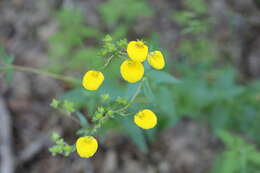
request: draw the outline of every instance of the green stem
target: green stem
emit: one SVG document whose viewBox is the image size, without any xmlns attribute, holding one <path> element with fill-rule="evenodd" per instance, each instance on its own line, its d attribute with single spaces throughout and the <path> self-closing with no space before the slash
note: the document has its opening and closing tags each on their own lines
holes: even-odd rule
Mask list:
<svg viewBox="0 0 260 173">
<path fill-rule="evenodd" d="M 141 90 L 143 84 L 146 79 L 147 78 L 143 78 L 139 85 L 138 86 L 134 94 L 131 98 L 129 102 L 126 106 L 123 107 L 113 111 L 113 113 L 121 113 L 131 106 L 131 105 L 137 97 L 139 94 Z M 110 115 L 109 114 L 105 114 L 102 119 L 100 119 L 98 123 L 93 126 L 89 132 L 89 135 L 92 135 L 97 132 L 97 130 L 101 127 L 103 123 L 105 123 L 106 120 L 110 118 Z"/>
<path fill-rule="evenodd" d="M 106 114 L 99 120 L 98 124 L 95 124 L 92 128 L 89 133 L 89 135 L 92 135 L 97 132 L 97 131 L 103 124 L 103 122 L 104 124 L 106 120 L 109 119 L 110 116 L 107 114 Z"/>
<path fill-rule="evenodd" d="M 26 72 L 37 74 L 38 74 L 50 77 L 54 79 L 60 80 L 65 82 L 74 84 L 78 84 L 81 83 L 77 80 L 71 77 L 67 77 L 53 73 L 45 71 L 42 71 L 34 68 L 21 66 L 17 65 L 11 65 L 1 64 L 5 66 L 5 68 L 13 68 L 15 70 Z"/>
<path fill-rule="evenodd" d="M 139 94 L 141 90 L 143 84 L 146 79 L 147 78 L 143 78 L 139 85 L 138 86 L 135 93 L 134 94 L 131 98 L 128 104 L 125 106 L 117 110 L 113 111 L 115 113 L 119 113 L 125 110 L 131 106 L 131 105 Z"/>
<path fill-rule="evenodd" d="M 111 55 L 107 60 L 105 64 L 101 67 L 101 70 L 105 69 L 110 63 L 114 57 L 114 55 Z"/>
</svg>

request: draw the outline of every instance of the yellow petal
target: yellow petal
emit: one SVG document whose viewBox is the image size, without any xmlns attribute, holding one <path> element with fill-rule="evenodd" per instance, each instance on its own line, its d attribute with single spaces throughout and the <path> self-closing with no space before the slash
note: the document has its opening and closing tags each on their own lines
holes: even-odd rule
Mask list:
<svg viewBox="0 0 260 173">
<path fill-rule="evenodd" d="M 131 83 L 134 83 L 138 81 L 143 78 L 144 73 L 144 69 L 143 65 L 139 62 L 134 61 L 130 60 L 126 60 L 121 64 L 120 69 L 120 71 L 123 78 L 125 80 Z"/>
<path fill-rule="evenodd" d="M 150 129 L 154 127 L 157 123 L 157 115 L 156 117 L 155 113 L 148 109 L 144 109 L 144 110 L 138 112 L 134 117 L 134 121 L 136 125 L 144 129 Z"/>
<path fill-rule="evenodd" d="M 90 136 L 84 136 L 86 137 L 81 137 L 77 139 L 76 144 L 76 150 L 79 156 L 83 158 L 88 158 L 93 156 L 96 152 L 98 148 L 98 143 L 96 139 L 94 137 Z"/>
<path fill-rule="evenodd" d="M 141 41 L 133 41 L 129 42 L 129 43 L 127 47 L 127 51 L 129 58 L 135 61 L 141 62 L 145 61 L 148 54 L 148 46 L 146 45 Z"/>
<path fill-rule="evenodd" d="M 158 70 L 163 69 L 165 65 L 165 62 L 163 54 L 159 51 L 153 51 L 155 52 L 151 52 L 148 56 L 148 63 L 154 68 Z"/>
<path fill-rule="evenodd" d="M 95 70 L 91 70 L 87 72 L 86 72 L 84 76 L 83 77 L 82 84 L 85 89 L 90 90 L 97 90 L 103 82 L 104 80 L 104 76 L 102 72 L 94 71 Z"/>
</svg>

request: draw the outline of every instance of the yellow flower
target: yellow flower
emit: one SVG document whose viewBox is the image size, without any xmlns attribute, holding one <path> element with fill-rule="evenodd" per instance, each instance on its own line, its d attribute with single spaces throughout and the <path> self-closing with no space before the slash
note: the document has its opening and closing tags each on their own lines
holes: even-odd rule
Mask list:
<svg viewBox="0 0 260 173">
<path fill-rule="evenodd" d="M 157 123 L 157 118 L 155 114 L 155 113 L 148 109 L 144 109 L 144 110 L 138 112 L 134 117 L 134 121 L 136 125 L 144 129 L 150 129 L 154 127 Z"/>
<path fill-rule="evenodd" d="M 91 70 L 87 72 L 86 72 L 84 76 L 83 77 L 82 84 L 85 89 L 90 90 L 97 90 L 103 82 L 104 80 L 104 76 L 102 72 L 94 71 L 95 70 Z"/>
<path fill-rule="evenodd" d="M 144 73 L 144 69 L 143 65 L 139 62 L 134 61 L 130 60 L 126 60 L 121 64 L 120 69 L 120 71 L 123 78 L 125 80 L 131 83 L 134 83 L 138 81 L 143 77 Z"/>
<path fill-rule="evenodd" d="M 128 55 L 130 58 L 131 59 L 135 61 L 141 62 L 145 61 L 146 58 L 148 54 L 148 46 L 146 45 L 141 41 L 133 41 L 129 42 L 129 43 L 127 47 L 127 51 Z"/>
<path fill-rule="evenodd" d="M 153 51 L 155 52 L 151 52 L 148 56 L 148 63 L 154 68 L 158 70 L 162 69 L 163 67 L 164 69 L 165 63 L 165 62 L 163 54 L 159 51 Z"/>
<path fill-rule="evenodd" d="M 98 148 L 98 143 L 96 139 L 94 137 L 90 136 L 84 136 L 86 137 L 81 137 L 77 139 L 76 144 L 76 150 L 79 156 L 83 158 L 88 158 L 93 156 L 96 152 Z"/>
</svg>

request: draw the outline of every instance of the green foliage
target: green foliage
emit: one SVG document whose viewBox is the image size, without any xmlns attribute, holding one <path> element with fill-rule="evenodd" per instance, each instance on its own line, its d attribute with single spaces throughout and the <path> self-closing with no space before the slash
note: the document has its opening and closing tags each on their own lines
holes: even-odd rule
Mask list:
<svg viewBox="0 0 260 173">
<path fill-rule="evenodd" d="M 172 88 L 175 108 L 175 112 L 178 117 L 189 115 L 195 119 L 209 123 L 215 131 L 222 129 L 231 130 L 246 134 L 256 141 L 260 141 L 260 139 L 257 134 L 260 129 L 256 124 L 260 124 L 260 119 L 258 115 L 260 114 L 260 109 L 257 105 L 257 101 L 256 97 L 260 90 L 260 86 L 258 82 L 253 82 L 246 85 L 242 85 L 237 82 L 238 77 L 237 73 L 233 67 L 229 65 L 227 61 L 219 55 L 217 45 L 205 35 L 202 35 L 191 29 L 192 38 L 188 40 L 186 39 L 181 40 L 178 48 L 177 53 L 181 58 L 176 63 L 175 72 L 181 76 L 182 80 L 180 83 Z M 184 23 L 179 24 L 189 23 L 189 19 L 192 19 L 194 16 L 207 15 L 207 8 L 203 0 L 195 0 L 193 1 L 185 1 L 187 7 L 190 11 L 186 10 L 180 11 L 185 13 L 182 19 Z M 209 17 L 202 20 L 198 18 L 197 20 L 201 21 L 205 20 L 206 24 L 210 21 Z M 205 31 L 209 33 L 209 28 L 205 27 Z M 189 26 L 184 26 L 184 30 L 189 28 Z"/>
<path fill-rule="evenodd" d="M 227 149 L 220 155 L 216 162 L 214 166 L 213 173 L 220 173 L 218 172 L 225 173 L 251 173 L 258 172 L 260 169 L 260 152 L 256 149 L 254 145 L 247 143 L 240 137 L 232 135 L 224 131 L 220 131 L 218 134 L 220 138 L 223 142 L 225 145 Z"/>
<path fill-rule="evenodd" d="M 50 68 L 52 71 L 61 73 L 65 70 L 70 71 L 76 69 L 80 69 L 84 67 L 96 66 L 102 63 L 98 60 L 92 61 L 96 55 L 98 51 L 94 47 L 90 47 L 86 48 L 84 44 L 85 40 L 90 39 L 95 39 L 103 35 L 98 30 L 91 26 L 86 26 L 83 15 L 80 11 L 68 9 L 63 9 L 57 13 L 57 18 L 59 26 L 59 32 L 57 32 L 50 38 L 49 43 L 49 54 L 52 58 Z"/>
<path fill-rule="evenodd" d="M 148 4 L 147 0 L 124 0 L 124 2 L 123 2 L 116 0 L 108 0 L 99 7 L 99 11 L 104 22 L 109 30 L 111 30 L 111 35 L 115 38 L 121 38 L 126 36 L 128 32 L 132 27 L 135 23 L 138 18 L 151 16 L 153 14 L 153 10 L 148 5 Z"/>
<path fill-rule="evenodd" d="M 92 26 L 87 26 L 84 22 L 84 16 L 79 10 L 63 9 L 57 13 L 57 19 L 59 26 L 59 31 L 52 35 L 49 41 L 49 54 L 52 59 L 49 68 L 49 70 L 57 73 L 72 72 L 76 69 L 81 71 L 87 67 L 88 69 L 100 67 L 103 63 L 103 59 L 99 57 L 107 53 L 104 51 L 110 51 L 117 50 L 117 47 L 126 44 L 126 40 L 122 40 L 115 45 L 105 45 L 108 50 L 104 50 L 101 53 L 98 48 L 98 44 L 86 45 L 86 41 L 90 40 L 94 40 L 99 43 L 99 39 L 104 35 L 99 29 Z M 137 17 L 148 16 L 152 15 L 152 9 L 148 7 L 146 0 L 127 0 L 127 2 L 122 3 L 118 3 L 118 0 L 110 0 L 100 5 L 99 12 L 104 21 L 103 23 L 105 28 L 109 28 L 110 29 L 114 38 L 121 38 L 126 36 L 132 25 L 137 19 Z M 105 38 L 102 42 L 109 42 L 109 38 Z"/>
<path fill-rule="evenodd" d="M 176 64 L 176 73 L 180 74 L 183 80 L 177 85 L 173 86 L 173 93 L 175 105 L 175 111 L 178 116 L 191 116 L 195 119 L 202 120 L 207 123 L 209 123 L 216 131 L 220 129 L 233 130 L 246 134 L 256 141 L 260 141 L 260 139 L 257 134 L 260 129 L 256 124 L 260 124 L 260 119 L 258 115 L 260 114 L 260 109 L 257 103 L 256 95 L 260 92 L 260 87 L 259 82 L 252 82 L 246 85 L 239 84 L 237 81 L 238 78 L 236 70 L 232 66 L 228 65 L 228 61 L 227 61 L 219 55 L 217 45 L 211 40 L 210 40 L 204 35 L 197 37 L 198 33 L 193 31 L 194 37 L 190 40 L 182 40 L 177 51 L 181 58 Z"/>
<path fill-rule="evenodd" d="M 257 103 L 258 101 L 256 97 L 260 90 L 260 85 L 256 83 L 253 83 L 246 86 L 241 85 L 236 82 L 236 76 L 234 70 L 230 67 L 218 69 L 212 69 L 211 71 L 207 71 L 201 72 L 200 67 L 194 68 L 193 66 L 193 72 L 186 73 L 184 78 L 181 83 L 173 87 L 174 96 L 176 111 L 177 115 L 181 116 L 184 115 L 188 115 L 193 117 L 210 123 L 214 129 L 226 129 L 235 130 L 239 132 L 242 132 L 250 136 L 255 140 L 260 141 L 260 139 L 257 134 L 260 129 L 258 125 L 260 122 L 259 113 L 260 115 L 260 109 Z"/>
<path fill-rule="evenodd" d="M 206 17 L 208 12 L 206 5 L 201 0 L 185 1 L 188 9 L 177 12 L 174 17 L 179 24 L 183 27 L 182 33 L 188 33 L 192 35 L 191 39 L 184 39 L 180 41 L 177 52 L 180 58 L 175 64 L 175 72 L 179 75 L 182 81 L 172 87 L 173 113 L 178 119 L 183 116 L 189 116 L 201 123 L 209 124 L 224 143 L 227 148 L 219 157 L 214 166 L 213 172 L 230 173 L 249 173 L 258 172 L 260 164 L 259 160 L 260 156 L 260 152 L 252 145 L 247 143 L 241 138 L 230 134 L 224 131 L 230 131 L 242 134 L 254 142 L 260 142 L 258 133 L 260 129 L 260 112 L 259 101 L 260 85 L 259 81 L 253 81 L 243 85 L 238 82 L 239 77 L 237 72 L 227 59 L 231 59 L 228 57 L 220 57 L 217 46 L 213 40 L 206 37 L 210 30 L 209 23 L 212 23 L 210 18 Z"/>
<path fill-rule="evenodd" d="M 215 63 L 220 59 L 219 56 L 218 49 L 217 51 L 217 46 L 213 41 L 208 39 L 204 37 L 197 39 L 183 40 L 180 45 L 178 49 L 178 52 L 183 58 L 186 63 L 200 64 L 204 66 L 202 70 L 204 69 L 205 70 Z M 186 64 L 184 65 L 188 65 L 190 64 Z"/>
<path fill-rule="evenodd" d="M 75 151 L 75 147 L 74 145 L 70 145 L 66 142 L 61 137 L 58 133 L 54 132 L 51 137 L 53 142 L 56 144 L 49 149 L 49 150 L 52 154 L 54 156 L 58 154 L 61 154 L 65 156 L 69 156 L 71 153 Z"/>
<path fill-rule="evenodd" d="M 147 143 L 144 132 L 141 132 L 143 131 L 134 124 L 130 122 L 132 122 L 132 118 L 130 117 L 125 117 L 123 118 L 119 117 L 118 119 L 119 123 L 120 121 L 121 127 L 125 133 L 125 134 L 129 136 L 132 140 L 138 147 L 142 152 L 148 152 L 148 148 Z"/>
<path fill-rule="evenodd" d="M 208 12 L 208 8 L 206 4 L 205 0 L 186 0 L 184 1 L 186 6 L 191 10 L 199 14 L 204 14 Z"/>
<path fill-rule="evenodd" d="M 174 12 L 173 18 L 175 19 L 177 23 L 183 27 L 182 33 L 184 34 L 191 33 L 203 33 L 207 32 L 210 27 L 210 22 L 208 19 L 208 8 L 204 1 L 205 0 L 185 0 L 185 7 L 188 9 Z"/>
<path fill-rule="evenodd" d="M 119 24 L 119 21 L 122 20 L 126 23 L 131 23 L 135 22 L 138 17 L 140 17 L 151 16 L 153 12 L 151 8 L 149 8 L 149 7 L 146 0 L 124 0 L 124 2 L 123 3 L 118 1 L 119 0 L 108 0 L 108 1 L 102 4 L 99 9 L 101 15 L 105 23 L 110 27 L 114 27 Z"/>
<path fill-rule="evenodd" d="M 58 101 L 60 100 L 53 99 L 50 105 L 51 106 L 56 109 L 60 110 L 62 112 L 66 114 L 64 115 L 72 115 L 70 114 L 76 111 L 76 106 L 74 102 L 68 100 L 64 100 Z"/>
</svg>

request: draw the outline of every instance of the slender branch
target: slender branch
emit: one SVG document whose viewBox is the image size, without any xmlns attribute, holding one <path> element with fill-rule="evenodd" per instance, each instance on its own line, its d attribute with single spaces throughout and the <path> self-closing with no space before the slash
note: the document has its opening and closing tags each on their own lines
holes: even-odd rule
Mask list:
<svg viewBox="0 0 260 173">
<path fill-rule="evenodd" d="M 105 64 L 101 67 L 101 69 L 105 69 L 110 63 L 114 57 L 114 55 L 111 55 L 107 60 Z"/>
<path fill-rule="evenodd" d="M 50 77 L 54 79 L 60 80 L 68 83 L 76 84 L 80 83 L 79 81 L 71 77 L 67 77 L 53 73 L 45 71 L 42 71 L 35 68 L 21 66 L 17 65 L 13 65 L 1 64 L 4 65 L 4 68 L 13 68 L 15 70 L 26 72 L 38 74 Z"/>
<path fill-rule="evenodd" d="M 119 113 L 125 110 L 130 107 L 133 102 L 134 102 L 136 98 L 139 94 L 141 90 L 143 84 L 146 79 L 147 78 L 143 78 L 139 85 L 138 86 L 135 93 L 134 94 L 131 98 L 128 104 L 125 106 L 117 110 L 113 111 L 115 113 Z"/>
<path fill-rule="evenodd" d="M 134 94 L 131 98 L 128 104 L 125 106 L 116 110 L 112 111 L 114 113 L 121 113 L 125 110 L 131 106 L 131 105 L 135 100 L 139 94 L 141 90 L 143 83 L 146 79 L 147 78 L 143 78 L 139 85 L 138 86 Z M 93 135 L 101 126 L 105 121 L 111 117 L 107 112 L 99 121 L 97 124 L 93 125 L 93 126 L 89 132 L 90 135 Z M 122 115 L 125 116 L 127 116 L 127 114 Z"/>
<path fill-rule="evenodd" d="M 96 132 L 107 119 L 109 119 L 110 115 L 109 117 L 109 114 L 105 114 L 99 121 L 98 123 L 93 126 L 89 132 L 90 135 L 93 135 L 95 132 L 96 134 Z"/>
</svg>

